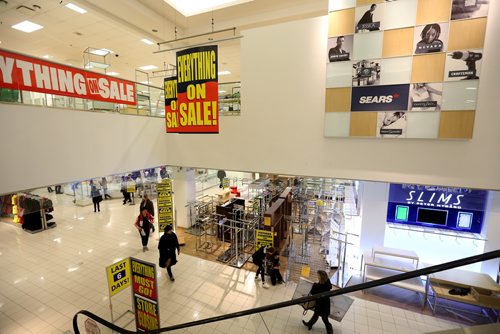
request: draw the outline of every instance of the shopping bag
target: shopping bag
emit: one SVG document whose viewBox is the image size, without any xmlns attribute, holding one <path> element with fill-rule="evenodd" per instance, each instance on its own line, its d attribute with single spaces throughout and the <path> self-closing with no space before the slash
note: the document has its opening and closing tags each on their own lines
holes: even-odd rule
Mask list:
<svg viewBox="0 0 500 334">
<path fill-rule="evenodd" d="M 303 297 L 310 296 L 310 292 L 312 287 L 314 283 L 311 281 L 302 277 L 300 277 L 295 291 L 292 297 L 292 300 L 297 299 Z M 304 313 L 308 310 L 313 309 L 315 306 L 316 300 L 311 301 L 299 304 L 304 309 Z"/>
</svg>

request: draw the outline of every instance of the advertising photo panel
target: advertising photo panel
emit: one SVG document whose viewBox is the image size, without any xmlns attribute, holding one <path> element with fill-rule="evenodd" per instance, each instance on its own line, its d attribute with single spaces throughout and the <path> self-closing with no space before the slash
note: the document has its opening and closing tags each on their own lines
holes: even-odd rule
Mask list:
<svg viewBox="0 0 500 334">
<path fill-rule="evenodd" d="M 329 11 L 333 11 L 345 9 L 352 8 L 356 6 L 356 0 L 329 0 L 329 8 L 328 6 Z"/>
<path fill-rule="evenodd" d="M 327 63 L 326 74 L 327 74 L 326 81 L 326 88 L 343 87 L 351 87 L 352 83 L 352 71 L 353 63 L 350 61 L 344 61 L 342 62 L 335 62 Z"/>
<path fill-rule="evenodd" d="M 415 83 L 410 85 L 409 101 L 409 105 L 408 110 L 413 111 L 437 111 L 441 110 L 443 91 L 443 83 Z"/>
<path fill-rule="evenodd" d="M 380 79 L 380 84 L 382 85 L 405 84 L 410 82 L 411 75 L 412 61 L 412 57 L 397 57 L 395 58 L 388 58 L 380 60 L 380 64 L 382 71 Z"/>
<path fill-rule="evenodd" d="M 353 8 L 343 10 L 330 12 L 328 16 L 329 22 L 328 29 L 328 36 L 330 37 L 344 35 L 350 35 L 354 33 L 354 29 L 355 9 Z"/>
<path fill-rule="evenodd" d="M 415 27 L 414 32 L 414 54 L 422 54 L 438 52 L 443 52 L 447 50 L 448 40 L 449 27 L 448 23 L 431 23 L 421 26 Z"/>
<path fill-rule="evenodd" d="M 355 11 L 355 33 L 362 33 L 383 30 L 383 26 L 384 12 L 385 3 L 376 3 L 374 2 L 369 5 L 357 7 Z"/>
<path fill-rule="evenodd" d="M 407 112 L 397 111 L 395 112 L 379 112 L 377 116 L 377 131 L 376 136 L 379 138 L 406 138 L 407 118 Z"/>
<path fill-rule="evenodd" d="M 443 101 L 442 110 L 472 110 L 476 109 L 477 97 L 478 92 L 479 80 L 460 80 L 462 81 L 446 82 L 443 85 Z"/>
<path fill-rule="evenodd" d="M 439 126 L 440 116 L 440 112 L 428 112 L 424 113 L 412 112 L 408 112 L 407 115 L 407 121 L 406 138 L 418 138 L 437 139 L 438 137 Z"/>
<path fill-rule="evenodd" d="M 327 57 L 327 61 L 330 62 L 344 61 L 351 60 L 351 56 L 353 51 L 353 35 L 346 35 L 348 36 L 340 35 L 342 36 L 337 36 L 329 38 L 327 46 L 328 52 Z"/>
<path fill-rule="evenodd" d="M 468 19 L 487 16 L 489 7 L 490 0 L 453 0 L 452 4 L 451 19 L 452 20 L 464 19 Z"/>
<path fill-rule="evenodd" d="M 352 60 L 356 60 L 371 59 L 381 58 L 383 45 L 384 32 L 380 31 L 381 32 L 375 32 L 368 34 L 354 34 L 354 40 Z"/>
<path fill-rule="evenodd" d="M 415 26 L 416 24 L 417 6 L 418 0 L 405 0 L 403 1 L 391 1 L 386 3 L 385 7 L 384 28 L 385 30 L 402 28 Z"/>
<path fill-rule="evenodd" d="M 376 137 L 377 121 L 377 112 L 368 112 L 352 113 L 351 111 L 349 129 L 350 127 L 349 135 L 359 137 Z"/>
<path fill-rule="evenodd" d="M 408 83 L 403 85 L 373 86 L 373 87 L 352 87 L 351 104 L 351 111 L 355 112 L 362 111 L 406 111 L 408 107 L 408 101 L 409 87 Z"/>
<path fill-rule="evenodd" d="M 455 51 L 447 53 L 445 68 L 445 81 L 472 80 L 479 79 L 482 60 L 483 50 L 462 50 L 460 51 Z"/>
<path fill-rule="evenodd" d="M 381 70 L 380 61 L 378 60 L 362 60 L 354 63 L 353 62 L 352 82 L 352 87 L 359 86 L 365 86 L 378 85 L 380 81 Z"/>
</svg>

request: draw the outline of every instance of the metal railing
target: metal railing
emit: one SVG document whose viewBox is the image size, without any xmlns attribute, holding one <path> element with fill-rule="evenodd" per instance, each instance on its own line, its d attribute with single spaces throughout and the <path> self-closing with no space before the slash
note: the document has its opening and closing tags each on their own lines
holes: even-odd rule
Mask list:
<svg viewBox="0 0 500 334">
<path fill-rule="evenodd" d="M 268 305 L 209 318 L 199 320 L 180 324 L 149 331 L 150 334 L 167 332 L 211 323 L 264 312 L 301 304 L 326 297 L 331 297 L 345 294 L 376 287 L 431 274 L 479 262 L 495 259 L 500 257 L 500 250 L 497 250 L 477 255 L 416 270 L 380 279 L 347 287 L 336 290 L 314 295 Z M 78 326 L 78 315 L 84 315 L 116 332 L 124 334 L 132 334 L 137 332 L 124 329 L 86 310 L 81 310 L 74 315 L 73 320 L 73 328 L 76 334 L 80 334 Z"/>
<path fill-rule="evenodd" d="M 139 83 L 134 83 L 136 87 L 136 105 L 119 104 L 94 100 L 28 91 L 5 89 L 0 89 L 0 103 L 9 103 L 41 106 L 55 108 L 60 108 L 89 111 L 106 112 L 113 112 L 128 115 L 133 115 L 155 117 L 165 117 L 164 92 L 162 88 Z M 231 82 L 229 83 L 219 83 L 219 91 L 227 94 L 219 93 L 219 116 L 240 116 L 240 111 L 239 82 Z"/>
</svg>

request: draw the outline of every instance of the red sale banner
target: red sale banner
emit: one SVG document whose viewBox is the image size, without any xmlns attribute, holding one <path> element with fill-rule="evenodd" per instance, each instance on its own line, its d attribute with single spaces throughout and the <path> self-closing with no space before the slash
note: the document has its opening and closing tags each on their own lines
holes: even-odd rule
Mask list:
<svg viewBox="0 0 500 334">
<path fill-rule="evenodd" d="M 7 88 L 17 90 L 31 91 L 93 100 L 132 105 L 136 105 L 136 88 L 133 82 L 119 79 L 88 71 L 43 60 L 14 53 L 0 49 L 0 88 Z"/>
</svg>

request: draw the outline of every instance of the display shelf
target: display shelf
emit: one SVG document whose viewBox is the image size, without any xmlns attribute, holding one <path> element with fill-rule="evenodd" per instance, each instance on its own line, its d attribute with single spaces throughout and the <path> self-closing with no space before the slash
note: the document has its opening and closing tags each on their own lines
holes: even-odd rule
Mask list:
<svg viewBox="0 0 500 334">
<path fill-rule="evenodd" d="M 417 226 L 406 225 L 393 223 L 387 223 L 387 227 L 398 230 L 403 230 L 412 232 L 416 232 L 432 234 L 440 236 L 446 236 L 464 239 L 467 239 L 481 241 L 487 241 L 487 239 L 479 234 L 475 233 L 467 232 L 462 232 L 456 231 L 458 232 L 439 230 L 434 228 Z"/>
</svg>

